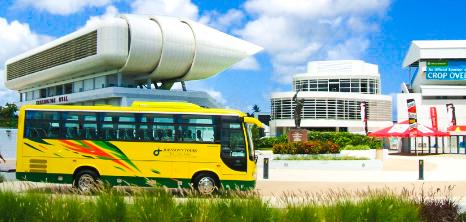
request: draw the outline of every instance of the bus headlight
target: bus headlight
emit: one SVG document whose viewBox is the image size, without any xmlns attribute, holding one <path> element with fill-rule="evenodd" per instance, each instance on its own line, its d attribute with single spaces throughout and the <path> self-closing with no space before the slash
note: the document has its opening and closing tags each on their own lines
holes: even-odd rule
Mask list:
<svg viewBox="0 0 466 222">
<path fill-rule="evenodd" d="M 252 175 L 255 181 L 257 178 L 257 174 L 256 173 L 252 173 L 254 174 Z"/>
</svg>

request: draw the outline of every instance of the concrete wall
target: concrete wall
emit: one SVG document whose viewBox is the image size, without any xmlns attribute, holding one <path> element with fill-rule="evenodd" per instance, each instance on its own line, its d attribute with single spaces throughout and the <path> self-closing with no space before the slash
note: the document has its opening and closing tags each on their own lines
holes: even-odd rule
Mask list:
<svg viewBox="0 0 466 222">
<path fill-rule="evenodd" d="M 17 137 L 17 129 L 0 129 L 0 150 L 2 154 L 2 156 L 6 159 L 15 159 L 16 157 Z M 10 132 L 8 137 L 7 131 L 11 131 Z"/>
</svg>

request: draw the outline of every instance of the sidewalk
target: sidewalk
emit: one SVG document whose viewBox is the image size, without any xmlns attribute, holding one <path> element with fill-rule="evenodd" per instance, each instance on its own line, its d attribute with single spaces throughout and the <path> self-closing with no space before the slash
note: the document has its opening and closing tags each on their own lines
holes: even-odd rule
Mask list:
<svg viewBox="0 0 466 222">
<path fill-rule="evenodd" d="M 263 171 L 262 164 L 258 164 L 258 177 L 256 189 L 264 195 L 268 195 L 272 194 L 276 195 L 285 192 L 325 192 L 330 189 L 334 190 L 343 189 L 350 191 L 354 191 L 368 188 L 373 189 L 377 189 L 388 188 L 400 192 L 403 188 L 419 190 L 422 187 L 426 188 L 443 189 L 451 185 L 455 186 L 453 192 L 453 196 L 466 196 L 466 155 L 458 154 L 442 154 L 444 155 L 420 156 L 410 156 L 390 155 L 388 160 L 383 160 L 383 171 L 319 171 L 315 170 L 269 169 L 269 179 L 263 179 Z M 424 180 L 419 180 L 419 159 L 424 160 Z M 260 154 L 258 162 L 263 160 Z"/>
</svg>

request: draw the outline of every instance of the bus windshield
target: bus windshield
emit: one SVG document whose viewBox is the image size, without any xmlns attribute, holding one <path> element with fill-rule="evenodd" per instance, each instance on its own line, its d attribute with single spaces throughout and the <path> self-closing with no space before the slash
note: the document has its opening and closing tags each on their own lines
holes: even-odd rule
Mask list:
<svg viewBox="0 0 466 222">
<path fill-rule="evenodd" d="M 252 129 L 253 125 L 251 124 L 245 123 L 247 131 L 248 144 L 249 154 L 249 158 L 250 160 L 254 160 L 255 153 L 253 141 L 252 136 Z"/>
</svg>

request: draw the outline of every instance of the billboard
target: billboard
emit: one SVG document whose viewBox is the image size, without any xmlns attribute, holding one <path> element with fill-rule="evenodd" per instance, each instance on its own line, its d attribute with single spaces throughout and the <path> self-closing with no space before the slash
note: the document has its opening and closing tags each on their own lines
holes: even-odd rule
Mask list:
<svg viewBox="0 0 466 222">
<path fill-rule="evenodd" d="M 441 60 L 443 61 L 426 61 L 426 79 L 429 80 L 466 80 L 466 61 L 445 61 Z"/>
</svg>

